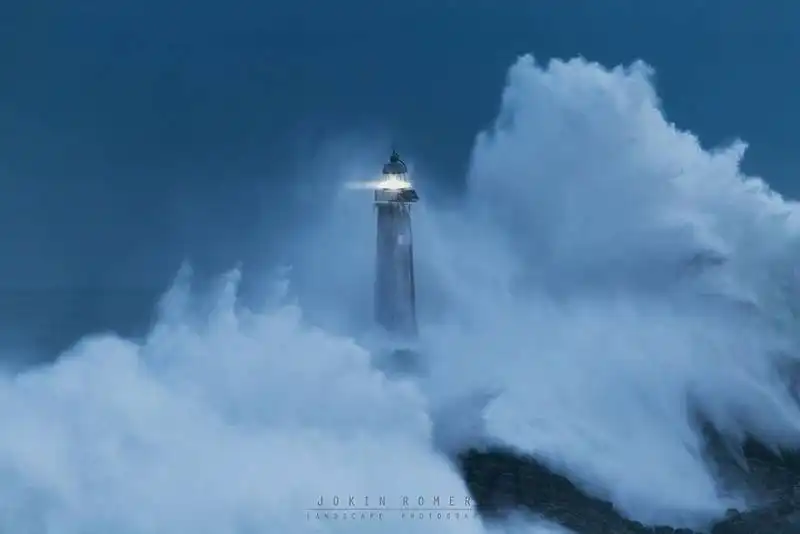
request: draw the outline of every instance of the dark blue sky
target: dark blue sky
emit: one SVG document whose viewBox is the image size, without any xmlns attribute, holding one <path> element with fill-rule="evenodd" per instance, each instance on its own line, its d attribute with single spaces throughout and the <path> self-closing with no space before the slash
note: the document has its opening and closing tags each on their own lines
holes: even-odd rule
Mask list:
<svg viewBox="0 0 800 534">
<path fill-rule="evenodd" d="M 507 68 L 520 53 L 532 52 L 540 59 L 580 55 L 610 65 L 642 58 L 656 68 L 658 89 L 670 118 L 711 145 L 742 136 L 752 145 L 745 166 L 787 195 L 800 196 L 800 153 L 793 146 L 800 114 L 797 60 L 800 55 L 800 3 L 792 1 L 678 0 L 669 3 L 634 0 L 435 0 L 363 0 L 271 2 L 240 0 L 218 3 L 177 0 L 77 0 L 73 2 L 37 1 L 0 4 L 0 191 L 0 286 L 8 295 L 0 317 L 20 343 L 42 346 L 43 331 L 56 346 L 86 328 L 124 328 L 148 311 L 151 302 L 187 256 L 201 269 L 222 269 L 264 253 L 270 237 L 250 230 L 267 220 L 286 222 L 292 203 L 272 201 L 299 175 L 292 170 L 324 140 L 362 132 L 390 136 L 448 188 L 459 189 L 474 135 L 494 118 Z"/>
</svg>

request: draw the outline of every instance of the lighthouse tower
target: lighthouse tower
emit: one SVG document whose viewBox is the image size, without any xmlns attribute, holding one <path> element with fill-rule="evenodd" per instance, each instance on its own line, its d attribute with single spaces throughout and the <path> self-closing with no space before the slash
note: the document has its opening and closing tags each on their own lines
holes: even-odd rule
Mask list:
<svg viewBox="0 0 800 534">
<path fill-rule="evenodd" d="M 412 204 L 420 199 L 410 182 L 406 165 L 394 151 L 388 163 L 383 166 L 382 179 L 374 193 L 374 202 L 377 214 L 377 239 L 375 293 L 375 320 L 388 333 L 396 338 L 410 340 L 416 337 L 417 329 L 413 254 L 413 244 L 410 212 Z"/>
</svg>

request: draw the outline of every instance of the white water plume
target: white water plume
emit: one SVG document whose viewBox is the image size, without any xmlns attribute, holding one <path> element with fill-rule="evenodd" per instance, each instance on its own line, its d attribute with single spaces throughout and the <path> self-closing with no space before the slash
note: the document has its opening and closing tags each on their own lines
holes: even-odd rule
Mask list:
<svg viewBox="0 0 800 534">
<path fill-rule="evenodd" d="M 478 137 L 469 178 L 469 215 L 472 225 L 483 225 L 503 254 L 479 254 L 472 262 L 493 275 L 493 289 L 461 299 L 456 288 L 489 287 L 462 261 L 439 266 L 440 274 L 455 281 L 453 299 L 461 310 L 469 310 L 470 329 L 454 325 L 430 332 L 428 340 L 442 367 L 430 383 L 469 381 L 503 385 L 504 393 L 488 408 L 487 425 L 492 436 L 537 456 L 596 495 L 611 499 L 625 514 L 644 522 L 695 526 L 721 514 L 726 507 L 744 505 L 741 498 L 723 495 L 706 462 L 692 410 L 698 409 L 725 434 L 740 440 L 746 431 L 771 444 L 794 447 L 800 444 L 800 413 L 778 371 L 786 359 L 794 359 L 794 340 L 776 327 L 785 310 L 773 295 L 796 285 L 787 266 L 797 260 L 797 206 L 773 193 L 758 179 L 744 176 L 737 169 L 745 147 L 739 143 L 707 153 L 692 135 L 679 130 L 664 118 L 644 64 L 610 70 L 582 60 L 554 61 L 545 70 L 525 56 L 512 68 L 496 125 Z M 475 240 L 462 226 L 450 225 L 438 248 L 468 249 Z M 697 258 L 721 258 L 694 265 Z"/>
<path fill-rule="evenodd" d="M 235 295 L 238 273 L 233 272 L 212 298 L 213 306 L 208 314 L 196 314 L 202 303 L 191 298 L 185 272 L 162 304 L 162 319 L 142 344 L 107 336 L 87 338 L 53 366 L 4 379 L 1 385 L 3 419 L 0 457 L 2 508 L 0 528 L 18 533 L 51 532 L 211 533 L 284 532 L 485 532 L 478 518 L 412 518 L 391 508 L 401 507 L 401 496 L 440 497 L 444 516 L 451 496 L 464 508 L 465 488 L 451 467 L 432 450 L 425 400 L 411 383 L 391 382 L 370 367 L 369 354 L 350 340 L 331 336 L 304 323 L 299 308 L 279 304 L 260 314 L 237 309 Z M 375 507 L 384 496 L 384 512 L 345 511 L 348 495 L 359 501 L 371 496 Z M 341 509 L 317 512 L 320 497 L 329 507 L 334 497 L 342 498 Z"/>
</svg>

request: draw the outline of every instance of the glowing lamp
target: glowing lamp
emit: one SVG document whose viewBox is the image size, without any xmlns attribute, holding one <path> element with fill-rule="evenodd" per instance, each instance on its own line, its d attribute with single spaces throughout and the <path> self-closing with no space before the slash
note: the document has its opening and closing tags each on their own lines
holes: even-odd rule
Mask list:
<svg viewBox="0 0 800 534">
<path fill-rule="evenodd" d="M 389 160 L 383 167 L 381 180 L 376 184 L 375 195 L 375 203 L 379 204 L 392 203 L 402 203 L 404 204 L 416 202 L 419 198 L 409 179 L 407 166 L 400 158 L 394 150 Z"/>
</svg>

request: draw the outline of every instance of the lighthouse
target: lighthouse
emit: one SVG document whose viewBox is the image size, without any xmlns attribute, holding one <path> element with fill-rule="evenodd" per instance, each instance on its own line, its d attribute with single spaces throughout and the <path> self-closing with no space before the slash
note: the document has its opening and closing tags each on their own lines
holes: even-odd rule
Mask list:
<svg viewBox="0 0 800 534">
<path fill-rule="evenodd" d="M 381 181 L 376 185 L 374 193 L 374 203 L 377 216 L 377 233 L 375 290 L 375 320 L 390 336 L 403 340 L 413 340 L 417 334 L 411 207 L 419 198 L 410 181 L 407 166 L 394 150 L 389 160 L 383 167 Z"/>
</svg>

